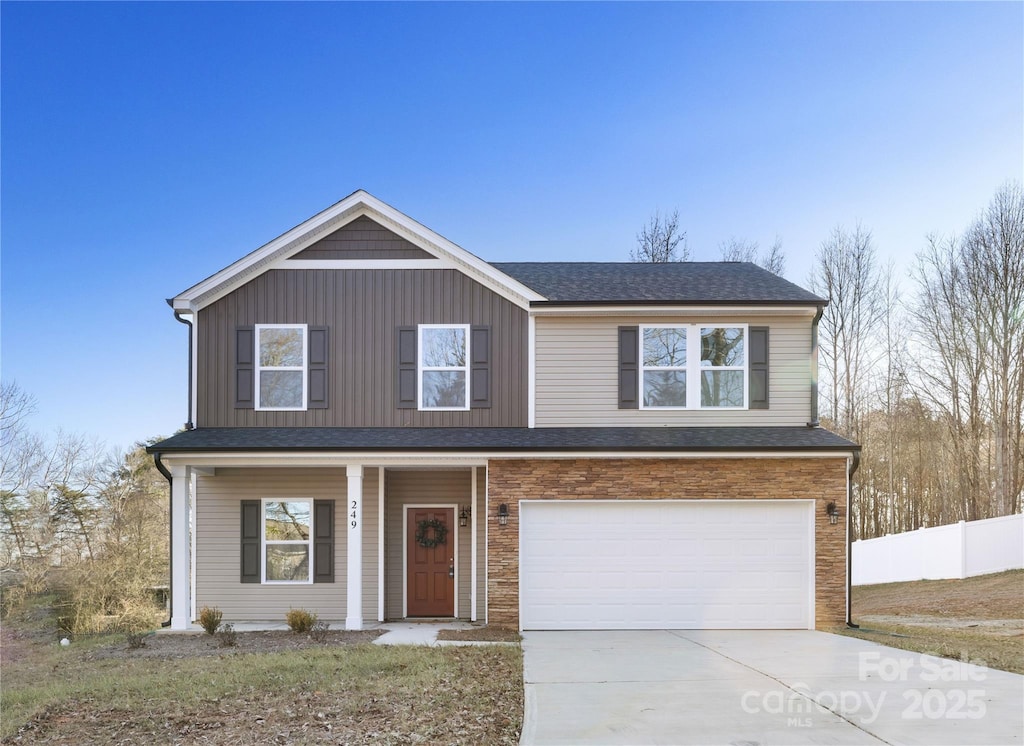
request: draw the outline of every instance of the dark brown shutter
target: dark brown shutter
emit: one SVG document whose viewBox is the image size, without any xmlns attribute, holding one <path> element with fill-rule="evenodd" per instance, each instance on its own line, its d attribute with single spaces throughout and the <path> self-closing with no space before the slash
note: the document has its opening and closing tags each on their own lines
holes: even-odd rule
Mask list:
<svg viewBox="0 0 1024 746">
<path fill-rule="evenodd" d="M 396 334 L 397 355 L 396 378 L 396 394 L 397 408 L 404 409 L 416 409 L 418 405 L 417 398 L 417 327 L 399 327 Z"/>
<path fill-rule="evenodd" d="M 471 358 L 470 371 L 471 388 L 470 395 L 470 408 L 491 408 L 491 362 L 490 326 L 472 326 L 470 349 Z"/>
<path fill-rule="evenodd" d="M 314 533 L 313 544 L 314 566 L 313 583 L 325 582 L 334 583 L 334 544 L 335 500 L 314 500 Z"/>
<path fill-rule="evenodd" d="M 242 500 L 241 505 L 241 546 L 240 579 L 242 583 L 261 583 L 261 559 L 260 555 L 261 547 L 261 504 L 259 500 Z"/>
<path fill-rule="evenodd" d="M 618 330 L 619 358 L 619 382 L 618 409 L 639 409 L 639 326 L 619 326 Z"/>
<path fill-rule="evenodd" d="M 236 327 L 235 336 L 235 408 L 244 409 L 254 409 L 254 385 L 255 335 L 253 326 Z"/>
<path fill-rule="evenodd" d="M 748 331 L 749 341 L 748 348 L 749 388 L 748 397 L 750 409 L 769 409 L 768 387 L 769 383 L 768 365 L 769 357 L 769 327 L 749 327 Z"/>
<path fill-rule="evenodd" d="M 310 326 L 308 330 L 308 396 L 307 409 L 328 409 L 328 365 L 329 347 L 328 328 L 324 326 Z"/>
</svg>

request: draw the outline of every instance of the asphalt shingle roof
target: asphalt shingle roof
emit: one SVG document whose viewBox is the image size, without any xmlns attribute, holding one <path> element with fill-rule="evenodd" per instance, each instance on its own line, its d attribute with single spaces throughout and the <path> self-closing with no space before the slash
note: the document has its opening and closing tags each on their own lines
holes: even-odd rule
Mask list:
<svg viewBox="0 0 1024 746">
<path fill-rule="evenodd" d="M 550 304 L 605 303 L 803 304 L 816 305 L 824 304 L 826 300 L 749 262 L 600 263 L 596 262 L 494 262 L 492 266 L 546 297 Z"/>
<path fill-rule="evenodd" d="M 661 427 L 601 428 L 347 428 L 313 427 L 288 428 L 269 427 L 265 428 L 201 428 L 183 432 L 149 447 L 148 452 L 307 451 L 363 452 L 372 451 L 464 452 L 527 451 L 567 452 L 576 451 L 612 452 L 759 451 L 842 451 L 859 450 L 859 446 L 825 429 L 806 427 L 710 427 L 676 428 Z"/>
</svg>

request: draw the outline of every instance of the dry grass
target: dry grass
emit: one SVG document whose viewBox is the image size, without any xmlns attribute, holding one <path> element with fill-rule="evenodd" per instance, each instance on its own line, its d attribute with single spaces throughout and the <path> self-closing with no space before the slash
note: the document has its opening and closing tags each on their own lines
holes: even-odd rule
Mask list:
<svg viewBox="0 0 1024 746">
<path fill-rule="evenodd" d="M 1024 571 L 1011 571 L 961 580 L 936 580 L 854 587 L 852 601 L 853 617 L 860 630 L 841 629 L 840 633 L 870 640 L 894 647 L 966 661 L 982 662 L 989 667 L 1024 674 Z"/>
<path fill-rule="evenodd" d="M 389 647 L 366 644 L 367 635 L 336 633 L 322 644 L 292 633 L 277 633 L 301 647 L 280 652 L 246 653 L 247 648 L 274 649 L 267 633 L 238 633 L 239 648 L 226 650 L 206 635 L 149 637 L 143 650 L 129 650 L 121 636 L 79 642 L 62 649 L 49 635 L 44 640 L 16 635 L 5 625 L 3 643 L 3 682 L 0 735 L 5 743 L 113 744 L 130 743 L 230 744 L 281 743 L 392 743 L 517 744 L 523 708 L 521 650 L 510 646 L 458 647 Z M 198 655 L 182 655 L 182 648 L 191 646 Z"/>
<path fill-rule="evenodd" d="M 455 641 L 515 642 L 521 642 L 522 636 L 517 631 L 501 627 L 482 626 L 469 629 L 443 629 L 438 632 L 438 640 Z"/>
</svg>

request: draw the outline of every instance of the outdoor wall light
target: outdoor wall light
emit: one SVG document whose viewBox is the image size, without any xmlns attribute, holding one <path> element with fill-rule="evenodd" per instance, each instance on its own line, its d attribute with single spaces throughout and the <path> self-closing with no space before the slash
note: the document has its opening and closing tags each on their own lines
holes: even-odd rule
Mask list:
<svg viewBox="0 0 1024 746">
<path fill-rule="evenodd" d="M 459 526 L 463 528 L 467 527 L 469 522 L 469 518 L 471 513 L 470 509 L 464 506 L 461 509 L 458 517 L 459 521 Z"/>
<path fill-rule="evenodd" d="M 499 505 L 498 512 L 498 520 L 500 525 L 507 525 L 509 517 L 509 512 L 508 505 L 504 503 Z"/>
<path fill-rule="evenodd" d="M 835 502 L 834 501 L 828 503 L 825 510 L 829 518 L 829 522 L 833 525 L 837 524 L 840 515 L 839 510 Z"/>
</svg>

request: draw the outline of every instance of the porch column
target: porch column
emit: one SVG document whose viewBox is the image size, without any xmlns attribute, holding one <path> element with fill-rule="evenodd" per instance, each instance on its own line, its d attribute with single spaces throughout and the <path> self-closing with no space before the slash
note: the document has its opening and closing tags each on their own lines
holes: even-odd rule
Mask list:
<svg viewBox="0 0 1024 746">
<path fill-rule="evenodd" d="M 362 630 L 362 624 L 362 506 L 363 466 L 350 464 L 347 468 L 347 493 L 346 510 L 347 540 L 347 597 L 345 626 L 347 630 Z"/>
<path fill-rule="evenodd" d="M 172 535 L 170 578 L 172 595 L 171 614 L 171 629 L 184 630 L 188 628 L 191 622 L 191 577 L 190 560 L 191 550 L 189 485 L 190 477 L 187 466 L 174 465 L 170 469 L 172 478 L 171 493 L 171 511 L 170 518 Z"/>
</svg>

